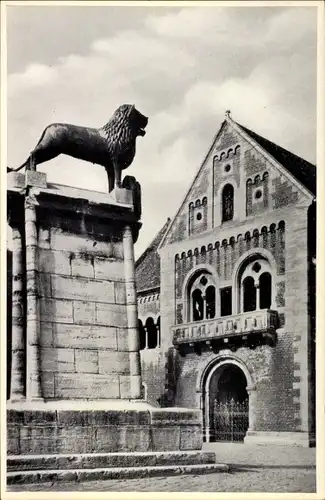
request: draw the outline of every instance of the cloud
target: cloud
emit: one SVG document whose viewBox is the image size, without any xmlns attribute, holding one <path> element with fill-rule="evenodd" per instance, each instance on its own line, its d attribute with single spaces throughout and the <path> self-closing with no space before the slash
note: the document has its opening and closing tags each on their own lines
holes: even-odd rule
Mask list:
<svg viewBox="0 0 325 500">
<path fill-rule="evenodd" d="M 50 66 L 26 56 L 26 69 L 8 75 L 8 165 L 15 167 L 22 163 L 36 144 L 44 127 L 53 121 L 100 127 L 121 103 L 135 103 L 139 110 L 150 117 L 146 137 L 137 139 L 137 157 L 128 172 L 141 182 L 143 195 L 143 227 L 136 250 L 137 254 L 144 249 L 166 219 L 176 211 L 224 118 L 224 111 L 229 108 L 235 120 L 311 161 L 315 161 L 315 83 L 316 79 L 315 24 L 313 9 L 283 8 L 196 8 L 183 9 L 154 9 L 132 28 L 131 11 L 125 10 L 125 24 L 119 16 L 119 29 L 101 31 L 100 36 L 88 29 L 88 51 L 82 42 L 78 53 L 78 39 L 83 37 L 82 29 L 73 31 L 70 54 L 66 46 Z M 41 166 L 40 170 L 47 172 L 49 181 L 106 191 L 106 173 L 103 168 L 61 156 Z M 43 31 L 38 32 L 35 24 L 32 37 L 44 44 Z M 57 12 L 56 23 L 61 19 Z M 39 23 L 42 16 L 39 10 Z"/>
<path fill-rule="evenodd" d="M 36 88 L 53 83 L 56 79 L 58 75 L 56 69 L 46 65 L 35 63 L 31 63 L 33 64 L 28 65 L 25 71 L 21 74 L 17 73 L 10 76 L 10 80 L 9 91 L 14 92 L 19 91 L 20 87 L 22 84 L 26 86 L 26 88 L 32 87 L 36 87 Z"/>
</svg>

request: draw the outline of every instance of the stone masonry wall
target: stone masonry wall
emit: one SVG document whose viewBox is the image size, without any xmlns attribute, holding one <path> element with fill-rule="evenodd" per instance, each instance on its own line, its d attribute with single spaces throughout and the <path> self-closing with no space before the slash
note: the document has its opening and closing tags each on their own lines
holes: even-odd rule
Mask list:
<svg viewBox="0 0 325 500">
<path fill-rule="evenodd" d="M 193 353 L 178 358 L 179 370 L 177 385 L 175 405 L 183 407 L 200 407 L 202 394 L 197 392 L 199 381 L 203 381 L 203 375 L 206 369 L 211 363 L 217 364 L 220 360 L 229 359 L 229 363 L 234 359 L 245 365 L 251 375 L 256 387 L 256 402 L 255 407 L 256 429 L 260 431 L 296 431 L 296 427 L 293 400 L 293 344 L 292 339 L 283 332 L 279 332 L 277 347 L 261 346 L 253 350 L 245 348 L 237 349 L 235 356 L 229 349 L 224 349 L 217 355 L 205 351 L 200 357 Z"/>
<path fill-rule="evenodd" d="M 246 348 L 238 348 L 235 355 L 225 349 L 216 354 L 204 352 L 199 356 L 193 353 L 183 358 L 178 355 L 174 367 L 177 373 L 176 394 L 173 404 L 186 407 L 198 407 L 201 403 L 201 396 L 197 392 L 198 382 L 210 362 L 216 362 L 224 356 L 235 357 L 248 368 L 256 385 L 256 430 L 267 431 L 308 431 L 308 409 L 312 396 L 308 359 L 310 352 L 308 309 L 308 260 L 307 209 L 312 200 L 298 188 L 296 183 L 292 181 L 254 147 L 226 124 L 194 182 L 166 238 L 165 246 L 160 250 L 161 262 L 161 307 L 162 337 L 165 341 L 165 353 L 172 346 L 171 326 L 184 323 L 190 319 L 185 316 L 185 305 L 187 298 L 184 294 L 187 279 L 198 269 L 206 268 L 214 274 L 218 288 L 226 286 L 234 286 L 233 275 L 236 264 L 242 255 L 249 250 L 268 250 L 275 261 L 275 282 L 273 306 L 278 312 L 279 324 L 276 347 L 261 346 L 253 350 Z M 200 234 L 190 233 L 190 205 L 203 197 L 207 198 L 208 223 Z M 231 183 L 234 189 L 234 219 L 223 223 L 221 219 L 221 197 L 225 183 Z"/>
<path fill-rule="evenodd" d="M 84 220 L 66 215 L 42 212 L 39 233 L 39 275 L 41 338 L 41 375 L 43 395 L 46 399 L 111 398 L 127 398 L 129 394 L 129 364 L 126 305 L 122 240 L 121 233 L 118 228 L 90 220 Z"/>
</svg>

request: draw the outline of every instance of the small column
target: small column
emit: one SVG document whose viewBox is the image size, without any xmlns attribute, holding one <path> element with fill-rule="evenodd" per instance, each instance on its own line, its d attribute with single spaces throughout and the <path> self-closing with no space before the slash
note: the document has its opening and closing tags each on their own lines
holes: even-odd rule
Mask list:
<svg viewBox="0 0 325 500">
<path fill-rule="evenodd" d="M 142 385 L 141 374 L 140 349 L 140 343 L 138 327 L 138 315 L 136 293 L 134 255 L 134 247 L 132 233 L 130 226 L 126 226 L 124 230 L 123 239 L 124 261 L 125 280 L 126 292 L 127 322 L 128 320 L 128 341 L 130 365 L 130 395 L 131 399 L 141 399 L 141 389 Z"/>
<path fill-rule="evenodd" d="M 260 310 L 260 292 L 259 283 L 257 283 L 256 285 L 255 283 L 256 295 L 256 309 L 257 311 Z"/>
<path fill-rule="evenodd" d="M 11 372 L 11 380 L 10 401 L 17 401 L 25 399 L 25 349 L 24 326 L 24 270 L 23 257 L 22 228 L 12 227 L 12 239 L 13 243 L 12 254 L 12 349 Z"/>
<path fill-rule="evenodd" d="M 148 330 L 146 326 L 142 327 L 144 328 L 145 338 L 145 345 L 144 349 L 148 349 Z"/>
<path fill-rule="evenodd" d="M 238 312 L 243 313 L 244 311 L 244 287 L 242 282 L 240 285 L 240 311 Z"/>
<path fill-rule="evenodd" d="M 207 390 L 205 396 L 205 430 L 206 442 L 209 443 L 210 441 L 210 397 L 209 390 Z"/>
<path fill-rule="evenodd" d="M 257 393 L 256 388 L 255 386 L 251 386 L 246 388 L 249 398 L 249 424 L 248 431 L 255 431 L 256 427 L 256 403 Z"/>
<path fill-rule="evenodd" d="M 157 348 L 160 348 L 161 346 L 160 329 L 160 325 L 157 321 L 156 325 L 157 339 Z"/>
<path fill-rule="evenodd" d="M 36 209 L 37 202 L 35 195 L 28 194 L 25 198 L 25 226 L 26 260 L 26 287 L 27 309 L 26 314 L 27 330 L 26 334 L 27 340 L 27 379 L 26 396 L 28 400 L 42 400 L 40 373 L 39 331 L 40 327 L 39 320 L 39 309 L 37 276 L 38 272 L 38 261 L 37 257 L 38 253 Z"/>
</svg>

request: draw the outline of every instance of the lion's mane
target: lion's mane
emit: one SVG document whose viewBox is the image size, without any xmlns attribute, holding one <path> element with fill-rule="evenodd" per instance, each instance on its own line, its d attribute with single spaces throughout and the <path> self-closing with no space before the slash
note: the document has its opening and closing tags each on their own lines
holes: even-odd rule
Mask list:
<svg viewBox="0 0 325 500">
<path fill-rule="evenodd" d="M 105 135 L 107 139 L 110 152 L 113 155 L 116 151 L 116 146 L 119 147 L 130 144 L 134 138 L 134 125 L 132 121 L 133 116 L 134 106 L 132 105 L 124 104 L 117 109 L 114 113 L 110 119 L 101 129 L 101 130 Z"/>
</svg>

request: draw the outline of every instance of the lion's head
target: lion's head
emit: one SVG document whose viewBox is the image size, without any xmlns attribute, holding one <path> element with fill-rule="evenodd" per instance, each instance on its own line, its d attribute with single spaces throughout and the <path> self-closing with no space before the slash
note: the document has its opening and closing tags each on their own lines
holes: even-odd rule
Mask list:
<svg viewBox="0 0 325 500">
<path fill-rule="evenodd" d="M 112 117 L 109 121 L 103 128 L 106 133 L 110 133 L 121 130 L 128 131 L 129 134 L 134 137 L 139 136 L 144 136 L 146 133 L 145 128 L 148 122 L 148 118 L 142 114 L 136 109 L 134 105 L 127 104 L 123 104 L 115 111 Z"/>
</svg>

